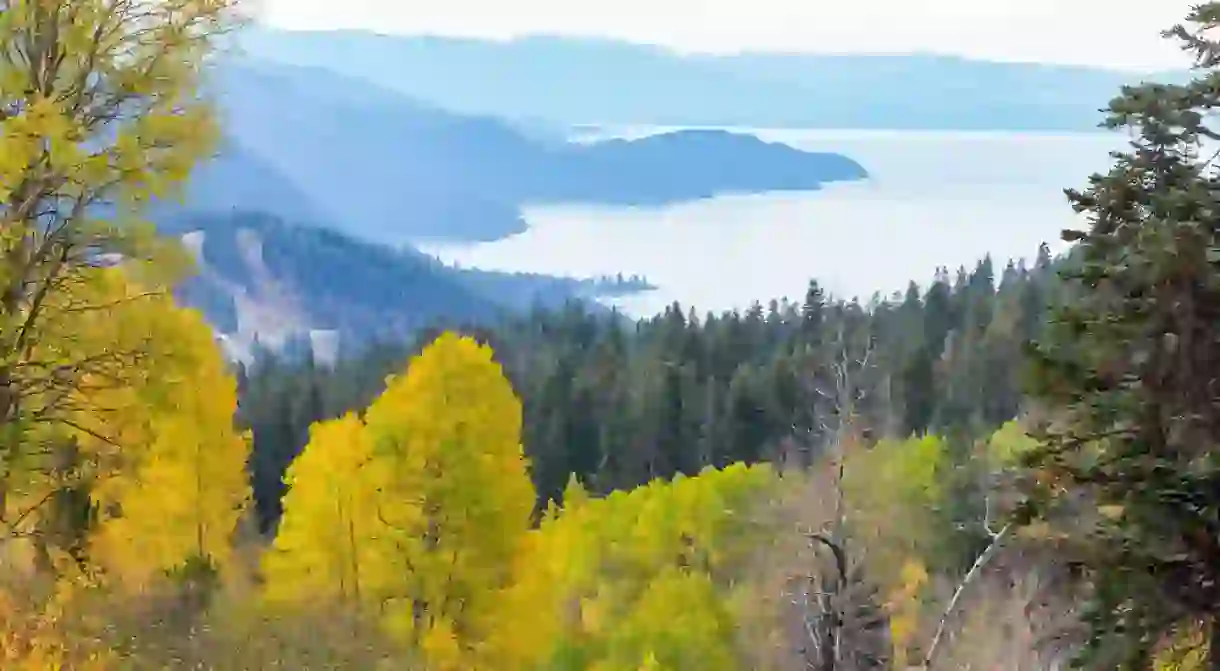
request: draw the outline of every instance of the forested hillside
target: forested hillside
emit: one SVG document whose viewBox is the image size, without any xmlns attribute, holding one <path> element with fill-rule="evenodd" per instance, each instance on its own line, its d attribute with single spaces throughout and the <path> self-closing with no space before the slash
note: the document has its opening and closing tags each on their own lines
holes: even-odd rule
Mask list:
<svg viewBox="0 0 1220 671">
<path fill-rule="evenodd" d="M 292 223 L 259 211 L 197 214 L 186 211 L 161 220 L 160 233 L 180 236 L 195 255 L 195 272 L 177 287 L 177 296 L 184 304 L 201 310 L 218 333 L 223 334 L 235 357 L 247 360 L 256 344 L 291 354 L 300 350 L 311 333 L 331 332 L 342 351 L 355 353 L 372 344 L 402 337 L 425 327 L 467 322 L 496 323 L 510 315 L 534 307 L 554 307 L 570 300 L 587 299 L 599 313 L 609 313 L 592 299 L 651 287 L 644 278 L 577 279 L 449 267 L 411 248 L 395 249 L 347 236 L 332 229 Z"/>
<path fill-rule="evenodd" d="M 1046 302 L 1058 283 L 1044 246 L 1033 269 L 1013 264 L 997 269 L 990 258 L 952 275 L 942 268 L 922 292 L 914 280 L 905 295 L 863 303 L 826 296 L 814 280 L 801 303 L 757 305 L 745 312 L 700 315 L 675 304 L 663 314 L 631 326 L 624 318 L 592 312 L 577 302 L 555 311 L 537 311 L 499 326 L 461 329 L 492 346 L 523 401 L 525 446 L 542 509 L 550 499 L 560 503 L 562 490 L 572 475 L 599 494 L 681 474 L 692 475 L 709 466 L 781 460 L 808 467 L 835 441 L 839 413 L 853 412 L 853 426 L 873 439 L 931 433 L 948 437 L 966 459 L 972 442 L 1019 414 L 1022 344 L 1037 334 L 1045 318 Z M 254 433 L 255 494 L 268 525 L 278 505 L 282 472 L 306 441 L 310 424 L 358 409 L 383 388 L 385 376 L 404 368 L 409 357 L 436 335 L 431 330 L 414 343 L 388 343 L 335 368 L 287 360 L 268 353 L 243 370 L 242 416 Z"/>
<path fill-rule="evenodd" d="M 459 328 L 439 317 L 432 328 L 332 362 L 263 356 L 244 367 L 226 359 L 203 312 L 178 303 L 192 251 L 227 264 L 249 252 L 251 240 L 186 238 L 141 223 L 149 204 L 181 190 L 225 134 L 205 87 L 211 55 L 241 17 L 236 0 L 14 0 L 0 17 L 0 325 L 0 668 L 33 670 L 226 669 L 594 670 L 879 669 L 1220 669 L 1220 261 L 1220 179 L 1203 145 L 1220 98 L 1220 3 L 1203 4 L 1170 34 L 1199 60 L 1190 83 L 1123 87 L 1110 105 L 1105 125 L 1133 131 L 1130 147 L 1067 199 L 1086 219 L 1066 257 L 1052 260 L 1043 246 L 1031 268 L 984 259 L 898 296 L 861 302 L 827 295 L 811 280 L 803 301 L 710 316 L 679 305 L 637 324 L 577 302 Z M 404 282 L 437 280 L 370 249 L 363 265 L 336 254 L 352 242 L 291 229 L 307 268 L 277 258 L 274 243 L 232 273 L 266 288 L 265 265 L 295 276 L 307 302 L 345 280 L 373 285 L 379 268 Z M 395 323 L 399 286 L 366 286 L 380 299 L 363 323 Z M 463 302 L 469 285 L 436 283 L 437 301 Z"/>
</svg>

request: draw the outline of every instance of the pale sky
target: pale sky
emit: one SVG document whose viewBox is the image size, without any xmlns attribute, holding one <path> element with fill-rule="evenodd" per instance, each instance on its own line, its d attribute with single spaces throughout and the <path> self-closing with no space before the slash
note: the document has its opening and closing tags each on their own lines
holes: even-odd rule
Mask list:
<svg viewBox="0 0 1220 671">
<path fill-rule="evenodd" d="M 992 59 L 1086 64 L 1145 70 L 1178 67 L 1188 62 L 1172 43 L 1161 39 L 1158 32 L 1182 19 L 1196 0 L 431 0 L 260 0 L 264 21 L 280 27 L 318 29 L 361 28 L 385 33 L 426 34 L 503 38 L 527 34 L 603 36 L 668 46 L 683 51 L 728 52 L 743 50 L 839 52 L 936 52 Z"/>
</svg>

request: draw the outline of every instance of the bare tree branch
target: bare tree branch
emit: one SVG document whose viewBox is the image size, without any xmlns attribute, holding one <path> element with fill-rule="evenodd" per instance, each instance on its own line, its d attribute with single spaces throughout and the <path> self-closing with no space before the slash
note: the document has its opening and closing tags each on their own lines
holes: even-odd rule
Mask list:
<svg viewBox="0 0 1220 671">
<path fill-rule="evenodd" d="M 970 569 L 957 586 L 952 597 L 942 615 L 939 619 L 936 631 L 925 654 L 920 669 L 929 669 L 934 660 L 950 619 L 956 611 L 959 604 L 965 592 L 995 555 L 1013 527 L 1013 523 L 1009 522 L 994 535 L 986 549 L 978 556 Z"/>
</svg>

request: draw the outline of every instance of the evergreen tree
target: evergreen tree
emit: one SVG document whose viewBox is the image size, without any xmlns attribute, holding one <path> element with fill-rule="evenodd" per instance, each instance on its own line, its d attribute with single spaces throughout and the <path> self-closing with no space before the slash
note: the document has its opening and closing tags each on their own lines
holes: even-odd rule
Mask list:
<svg viewBox="0 0 1220 671">
<path fill-rule="evenodd" d="M 1088 190 L 1067 192 L 1076 209 L 1090 217 L 1088 230 L 1064 232 L 1065 241 L 1080 241 L 1065 272 L 1072 299 L 1055 311 L 1050 330 L 1035 349 L 1037 397 L 1054 419 L 1038 433 L 1044 444 L 1029 460 L 1040 474 L 1071 494 L 1049 499 L 1075 510 L 1073 521 L 1095 592 L 1087 617 L 1093 635 L 1082 659 L 1092 668 L 1149 669 L 1158 645 L 1202 623 L 1208 630 L 1209 668 L 1220 669 L 1220 459 L 1215 448 L 1220 437 L 1220 403 L 1215 362 L 1220 360 L 1220 203 L 1217 174 L 1202 154 L 1202 140 L 1218 136 L 1206 123 L 1210 111 L 1220 107 L 1220 45 L 1201 35 L 1220 24 L 1220 2 L 1196 8 L 1188 18 L 1195 30 L 1179 27 L 1172 32 L 1199 56 L 1196 77 L 1186 85 L 1146 84 L 1128 87 L 1110 105 L 1106 127 L 1131 129 L 1139 134 L 1107 174 L 1093 175 Z M 1053 515 L 1047 496 L 1034 499 L 1039 516 Z"/>
</svg>

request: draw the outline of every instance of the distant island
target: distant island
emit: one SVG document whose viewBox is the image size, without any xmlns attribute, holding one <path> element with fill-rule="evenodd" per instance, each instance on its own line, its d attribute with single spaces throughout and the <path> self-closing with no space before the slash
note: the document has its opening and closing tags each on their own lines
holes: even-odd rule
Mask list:
<svg viewBox="0 0 1220 671">
<path fill-rule="evenodd" d="M 646 291 L 652 291 L 660 288 L 645 277 L 635 274 L 625 277 L 621 272 L 614 276 L 604 276 L 583 281 L 588 282 L 596 296 L 607 298 L 616 298 Z"/>
<path fill-rule="evenodd" d="M 528 200 L 532 202 L 576 202 L 596 204 L 661 205 L 722 195 L 771 191 L 816 190 L 829 183 L 864 179 L 869 176 L 864 167 L 850 158 L 838 154 L 801 151 L 786 144 L 766 142 L 753 135 L 712 129 L 674 131 L 632 140 L 615 139 L 589 144 L 571 144 L 557 169 Z"/>
<path fill-rule="evenodd" d="M 236 61 L 221 67 L 216 84 L 229 135 L 218 157 L 200 169 L 190 184 L 185 209 L 195 211 L 261 210 L 293 221 L 331 227 L 367 240 L 398 246 L 420 238 L 487 242 L 523 231 L 526 225 L 520 212 L 525 205 L 564 203 L 623 205 L 661 205 L 721 195 L 778 190 L 815 190 L 828 183 L 868 177 L 865 168 L 848 157 L 830 153 L 806 152 L 781 143 L 767 143 L 752 135 L 716 130 L 685 130 L 632 140 L 611 140 L 589 144 L 557 142 L 544 133 L 491 117 L 457 114 L 320 69 Z"/>
</svg>

